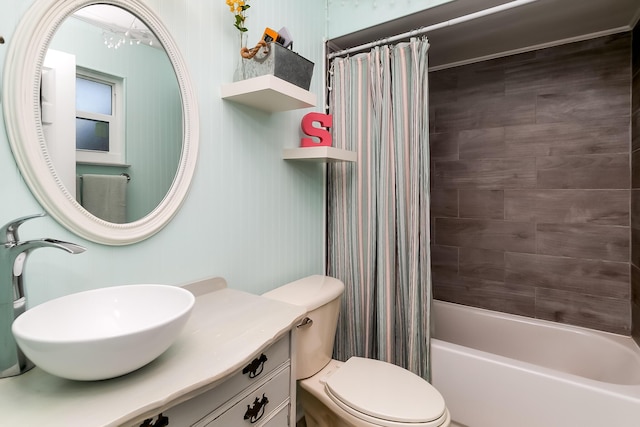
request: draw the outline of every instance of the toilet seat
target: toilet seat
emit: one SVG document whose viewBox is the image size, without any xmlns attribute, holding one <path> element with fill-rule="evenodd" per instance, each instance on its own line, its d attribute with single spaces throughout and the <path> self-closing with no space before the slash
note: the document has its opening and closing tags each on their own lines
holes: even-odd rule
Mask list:
<svg viewBox="0 0 640 427">
<path fill-rule="evenodd" d="M 448 420 L 448 412 L 443 398 L 438 391 L 425 380 L 407 370 L 386 362 L 356 357 L 352 357 L 325 379 L 325 392 L 339 407 L 354 416 L 376 425 L 388 427 L 433 427 L 440 426 Z"/>
</svg>

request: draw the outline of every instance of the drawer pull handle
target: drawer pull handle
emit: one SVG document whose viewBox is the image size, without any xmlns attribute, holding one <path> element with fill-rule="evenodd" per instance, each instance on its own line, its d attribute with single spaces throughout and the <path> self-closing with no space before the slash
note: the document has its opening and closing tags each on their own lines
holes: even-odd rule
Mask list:
<svg viewBox="0 0 640 427">
<path fill-rule="evenodd" d="M 249 374 L 249 378 L 254 378 L 260 375 L 264 368 L 265 363 L 268 359 L 266 355 L 262 353 L 259 357 L 254 359 L 250 364 L 245 367 L 242 371 L 243 374 Z"/>
<path fill-rule="evenodd" d="M 255 423 L 261 419 L 265 412 L 265 408 L 269 401 L 267 397 L 266 397 L 264 393 L 261 400 L 257 396 L 254 401 L 253 406 L 247 404 L 247 410 L 244 416 L 244 420 L 249 420 L 251 424 Z"/>
</svg>

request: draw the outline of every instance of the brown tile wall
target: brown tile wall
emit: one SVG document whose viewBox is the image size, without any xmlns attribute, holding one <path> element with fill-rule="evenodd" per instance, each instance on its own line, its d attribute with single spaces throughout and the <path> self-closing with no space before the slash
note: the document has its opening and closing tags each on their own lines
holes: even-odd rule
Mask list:
<svg viewBox="0 0 640 427">
<path fill-rule="evenodd" d="M 635 328 L 640 332 L 640 268 L 635 266 L 630 274 L 630 247 L 639 245 L 634 257 L 640 267 L 640 209 L 630 209 L 630 184 L 633 180 L 633 206 L 640 208 L 640 162 L 632 177 L 630 166 L 631 57 L 632 33 L 624 33 L 430 73 L 430 123 L 432 207 L 432 255 L 434 296 L 438 299 L 630 335 L 633 304 Z M 636 57 L 634 85 L 634 161 L 640 161 L 640 61 Z M 638 53 L 637 37 L 633 50 Z"/>
<path fill-rule="evenodd" d="M 632 141 L 631 145 L 632 177 L 631 204 L 631 284 L 632 336 L 640 345 L 640 164 L 639 160 L 640 156 L 640 25 L 636 25 L 632 35 L 632 73 L 631 128 L 631 135 Z"/>
</svg>

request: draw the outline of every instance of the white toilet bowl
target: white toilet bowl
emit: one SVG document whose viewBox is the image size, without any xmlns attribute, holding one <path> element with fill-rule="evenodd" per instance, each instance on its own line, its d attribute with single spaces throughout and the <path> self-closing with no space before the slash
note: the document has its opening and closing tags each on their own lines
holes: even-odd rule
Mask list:
<svg viewBox="0 0 640 427">
<path fill-rule="evenodd" d="M 447 427 L 450 423 L 450 416 L 443 399 L 439 392 L 425 380 L 396 365 L 371 359 L 354 358 L 344 362 L 333 360 L 316 375 L 298 382 L 298 398 L 304 411 L 307 427 L 380 427 Z"/>
<path fill-rule="evenodd" d="M 266 293 L 262 296 L 307 308 L 307 318 L 296 330 L 295 367 L 298 384 L 298 400 L 303 409 L 308 427 L 447 427 L 450 423 L 450 417 L 443 398 L 439 392 L 425 380 L 405 369 L 389 363 L 371 359 L 352 357 L 344 363 L 331 359 L 344 284 L 336 278 L 315 275 L 287 284 Z"/>
</svg>

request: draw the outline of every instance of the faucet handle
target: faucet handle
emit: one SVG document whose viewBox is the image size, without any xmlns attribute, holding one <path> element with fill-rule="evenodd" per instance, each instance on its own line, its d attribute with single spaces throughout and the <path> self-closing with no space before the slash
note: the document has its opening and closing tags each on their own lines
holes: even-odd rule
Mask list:
<svg viewBox="0 0 640 427">
<path fill-rule="evenodd" d="M 38 218 L 46 216 L 46 213 L 40 213 L 38 214 L 34 214 L 18 218 L 9 222 L 2 227 L 2 233 L 5 237 L 5 244 L 10 244 L 19 242 L 18 229 L 20 225 L 26 221 L 31 219 Z"/>
</svg>

